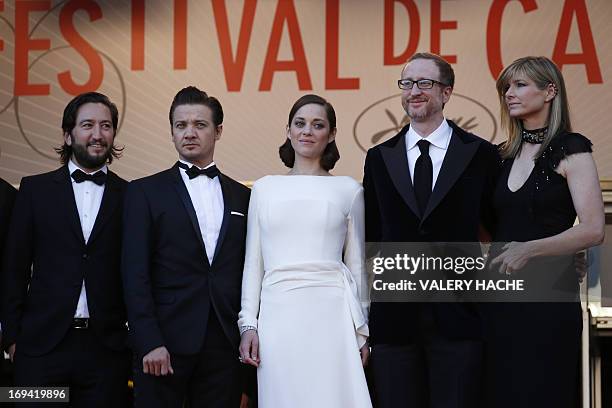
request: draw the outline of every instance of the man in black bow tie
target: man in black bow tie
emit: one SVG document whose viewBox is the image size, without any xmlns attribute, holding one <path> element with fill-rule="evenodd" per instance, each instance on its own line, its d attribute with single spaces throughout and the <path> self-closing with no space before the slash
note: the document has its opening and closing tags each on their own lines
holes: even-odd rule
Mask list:
<svg viewBox="0 0 612 408">
<path fill-rule="evenodd" d="M 121 150 L 114 145 L 118 122 L 118 109 L 105 95 L 93 92 L 76 96 L 65 108 L 62 121 L 64 144 L 57 151 L 63 166 L 52 172 L 23 178 L 14 207 L 4 259 L 3 294 L 3 343 L 15 365 L 15 386 L 69 386 L 71 407 L 96 407 L 123 406 L 126 396 L 130 357 L 127 347 L 127 320 L 123 297 L 120 267 L 122 202 L 127 183 L 108 169 L 107 163 L 120 156 Z"/>
<path fill-rule="evenodd" d="M 172 138 L 180 160 L 168 170 L 130 183 L 125 202 L 122 270 L 126 292 L 131 341 L 137 354 L 135 373 L 135 402 L 137 407 L 182 407 L 186 400 L 191 407 L 237 407 L 240 402 L 241 388 L 240 365 L 238 359 L 239 332 L 237 325 L 244 258 L 249 189 L 219 172 L 213 160 L 214 148 L 222 133 L 223 110 L 217 99 L 194 87 L 187 87 L 177 93 L 171 106 L 169 116 Z"/>
</svg>

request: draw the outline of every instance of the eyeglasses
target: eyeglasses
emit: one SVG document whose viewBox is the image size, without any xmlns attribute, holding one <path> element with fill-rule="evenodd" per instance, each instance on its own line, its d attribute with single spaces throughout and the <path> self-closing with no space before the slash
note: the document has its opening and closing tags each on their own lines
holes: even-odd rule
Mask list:
<svg viewBox="0 0 612 408">
<path fill-rule="evenodd" d="M 422 79 L 415 81 L 408 79 L 401 79 L 397 81 L 399 89 L 409 90 L 413 88 L 415 83 L 420 90 L 429 89 L 433 88 L 433 84 L 438 84 L 445 87 L 449 85 L 443 83 L 432 79 Z"/>
</svg>

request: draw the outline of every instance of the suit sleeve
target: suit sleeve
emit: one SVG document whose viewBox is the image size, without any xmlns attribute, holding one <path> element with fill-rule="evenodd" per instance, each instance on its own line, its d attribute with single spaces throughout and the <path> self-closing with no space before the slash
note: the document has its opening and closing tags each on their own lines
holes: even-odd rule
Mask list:
<svg viewBox="0 0 612 408">
<path fill-rule="evenodd" d="M 246 250 L 242 286 L 241 309 L 239 314 L 238 325 L 239 328 L 246 326 L 257 327 L 262 283 L 264 270 L 260 233 L 259 216 L 259 195 L 258 186 L 256 183 L 252 189 L 249 203 L 247 227 Z"/>
<path fill-rule="evenodd" d="M 374 181 L 373 169 L 374 165 L 373 163 L 375 152 L 371 149 L 366 155 L 363 184 L 364 191 L 365 213 L 365 241 L 373 243 L 381 241 L 381 221 L 376 188 Z"/>
<path fill-rule="evenodd" d="M 2 287 L 3 291 L 2 298 L 2 320 L 3 344 L 5 348 L 16 342 L 21 326 L 21 320 L 27 293 L 27 289 L 30 281 L 33 255 L 34 227 L 32 201 L 33 187 L 30 179 L 24 177 L 17 195 L 8 230 L 8 234 L 3 259 Z"/>
<path fill-rule="evenodd" d="M 482 226 L 491 238 L 494 234 L 496 221 L 495 218 L 495 214 L 493 206 L 493 198 L 499 175 L 501 168 L 501 158 L 495 145 L 488 144 L 487 159 L 487 174 L 485 180 L 485 185 L 482 197 L 481 210 L 481 214 Z"/>
<path fill-rule="evenodd" d="M 11 185 L 0 180 L 0 256 L 3 254 L 10 221 L 11 214 L 16 196 L 17 192 Z M 2 266 L 2 262 L 0 262 L 0 267 Z"/>
<path fill-rule="evenodd" d="M 129 183 L 124 204 L 123 225 L 122 264 L 121 268 L 124 287 L 125 300 L 127 309 L 130 334 L 134 347 L 139 354 L 143 355 L 156 348 L 164 345 L 164 341 L 157 317 L 153 298 L 151 280 L 151 259 L 153 251 L 153 221 L 149 204 L 147 197 L 141 185 L 137 183 Z"/>
</svg>

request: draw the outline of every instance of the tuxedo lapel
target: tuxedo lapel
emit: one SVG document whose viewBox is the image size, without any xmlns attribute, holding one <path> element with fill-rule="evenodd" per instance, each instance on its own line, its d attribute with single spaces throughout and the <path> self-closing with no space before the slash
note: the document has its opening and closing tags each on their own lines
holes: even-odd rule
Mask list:
<svg viewBox="0 0 612 408">
<path fill-rule="evenodd" d="M 217 257 L 222 245 L 227 232 L 230 216 L 230 209 L 234 207 L 232 207 L 232 197 L 228 182 L 223 174 L 219 174 L 219 179 L 222 191 L 224 206 L 223 217 L 221 226 L 213 258 L 213 264 Z"/>
<path fill-rule="evenodd" d="M 120 201 L 120 196 L 121 198 L 119 183 L 115 174 L 109 170 L 100 207 L 91 233 L 87 245 L 91 244 L 95 239 L 105 224 L 111 217 Z"/>
<path fill-rule="evenodd" d="M 78 240 L 83 244 L 85 244 L 85 242 L 79 217 L 70 175 L 66 165 L 57 170 L 53 178 L 58 187 L 61 204 L 62 209 L 65 211 L 65 215 L 72 230 Z"/>
<path fill-rule="evenodd" d="M 181 177 L 179 168 L 177 163 L 169 170 L 173 185 L 183 204 L 190 219 L 196 235 L 202 247 L 206 254 L 206 249 L 201 233 L 195 210 L 187 189 Z M 206 255 L 205 258 L 208 266 L 208 256 Z"/>
<path fill-rule="evenodd" d="M 400 133 L 397 142 L 394 146 L 380 146 L 380 150 L 383 160 L 394 185 L 405 202 L 416 216 L 420 218 L 420 214 L 410 174 L 405 143 L 405 136 L 408 129 L 407 125 Z"/>
<path fill-rule="evenodd" d="M 456 127 L 450 120 L 449 123 L 452 127 L 453 131 L 447 152 L 446 153 L 435 185 L 421 222 L 423 222 L 440 203 L 464 171 L 470 162 L 479 147 L 479 143 L 476 141 L 465 142 L 461 136 L 462 130 Z"/>
</svg>

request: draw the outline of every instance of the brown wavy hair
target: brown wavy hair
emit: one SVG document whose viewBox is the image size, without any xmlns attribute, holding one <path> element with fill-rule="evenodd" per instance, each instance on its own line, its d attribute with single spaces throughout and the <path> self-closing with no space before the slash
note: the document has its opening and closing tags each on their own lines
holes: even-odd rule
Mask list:
<svg viewBox="0 0 612 408">
<path fill-rule="evenodd" d="M 336 130 L 336 116 L 334 108 L 328 101 L 320 96 L 313 94 L 308 94 L 301 97 L 295 102 L 290 111 L 288 119 L 287 126 L 290 127 L 292 120 L 299 109 L 304 106 L 310 104 L 317 104 L 323 106 L 327 116 L 328 121 L 330 125 L 330 131 Z M 326 171 L 333 169 L 340 156 L 335 140 L 331 141 L 333 142 L 328 143 L 320 158 L 320 166 Z M 286 167 L 293 168 L 295 161 L 295 152 L 289 139 L 285 137 L 285 142 L 279 148 L 279 155 Z"/>
<path fill-rule="evenodd" d="M 117 159 L 121 157 L 124 147 L 117 147 L 114 142 L 117 135 L 118 117 L 118 110 L 115 104 L 111 102 L 109 98 L 105 95 L 97 92 L 89 92 L 78 95 L 71 100 L 64 109 L 61 127 L 64 134 L 70 134 L 75 127 L 79 109 L 85 104 L 90 103 L 99 103 L 105 105 L 109 110 L 111 114 L 111 120 L 114 133 L 113 142 L 110 153 L 107 159 L 108 164 L 112 163 L 113 159 Z M 68 163 L 72 155 L 72 147 L 64 141 L 63 145 L 53 149 L 60 155 L 60 162 L 64 165 Z"/>
</svg>

